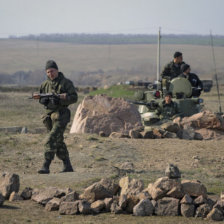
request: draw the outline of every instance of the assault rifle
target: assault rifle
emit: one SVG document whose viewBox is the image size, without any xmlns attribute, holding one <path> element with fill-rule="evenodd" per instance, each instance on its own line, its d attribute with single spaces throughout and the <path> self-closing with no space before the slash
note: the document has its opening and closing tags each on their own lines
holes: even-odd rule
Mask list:
<svg viewBox="0 0 224 224">
<path fill-rule="evenodd" d="M 128 102 L 133 104 L 140 105 L 144 105 L 148 107 L 153 110 L 159 107 L 159 104 L 153 100 L 147 103 L 143 102 L 134 101 L 128 100 Z"/>
<path fill-rule="evenodd" d="M 49 98 L 60 98 L 60 94 L 48 93 L 33 93 L 31 97 L 28 99 L 34 99 Z"/>
</svg>

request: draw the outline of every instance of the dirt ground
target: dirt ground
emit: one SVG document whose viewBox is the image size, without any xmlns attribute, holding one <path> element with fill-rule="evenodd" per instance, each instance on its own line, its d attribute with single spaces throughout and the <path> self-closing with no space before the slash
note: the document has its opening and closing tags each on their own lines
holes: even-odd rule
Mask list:
<svg viewBox="0 0 224 224">
<path fill-rule="evenodd" d="M 62 163 L 56 157 L 50 168 L 51 173 L 48 175 L 43 175 L 37 174 L 37 170 L 41 167 L 43 160 L 43 146 L 46 135 L 45 133 L 37 134 L 10 134 L 0 133 L 0 172 L 11 172 L 19 174 L 21 185 L 20 190 L 22 191 L 25 187 L 40 188 L 48 186 L 54 186 L 64 188 L 69 187 L 81 193 L 86 187 L 104 177 L 114 178 L 118 181 L 124 174 L 134 178 L 141 179 L 145 182 L 145 188 L 151 182 L 164 175 L 165 166 L 169 163 L 177 164 L 182 174 L 182 179 L 199 179 L 207 188 L 208 192 L 211 197 L 217 197 L 224 188 L 224 140 L 191 141 L 176 139 L 115 139 L 99 137 L 98 135 L 88 134 L 69 134 L 67 129 L 65 136 L 65 141 L 67 145 L 75 172 L 71 173 L 59 173 L 62 168 Z M 188 219 L 181 217 L 135 217 L 131 215 L 124 215 L 102 214 L 94 216 L 60 216 L 58 212 L 46 212 L 43 207 L 32 201 L 12 202 L 6 201 L 0 209 L 0 223 L 113 223 L 204 223 L 209 222 L 199 219 Z M 39 120 L 42 109 L 34 102 L 26 102 L 27 93 L 14 94 L 12 98 L 9 93 L 3 93 L 0 108 L 0 127 L 9 126 L 26 125 L 30 131 L 42 125 Z M 134 165 L 134 171 L 127 173 L 121 169 L 121 165 L 125 162 L 132 162 Z M 206 96 L 207 107 L 214 108 L 214 96 Z M 30 110 L 23 109 L 27 105 Z M 14 105 L 8 106 L 13 101 Z"/>
</svg>

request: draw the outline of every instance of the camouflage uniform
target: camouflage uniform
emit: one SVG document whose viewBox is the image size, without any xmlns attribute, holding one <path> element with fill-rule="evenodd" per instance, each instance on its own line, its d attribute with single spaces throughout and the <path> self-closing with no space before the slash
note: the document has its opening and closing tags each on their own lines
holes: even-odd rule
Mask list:
<svg viewBox="0 0 224 224">
<path fill-rule="evenodd" d="M 45 106 L 46 110 L 46 114 L 43 117 L 43 122 L 47 128 L 50 132 L 45 144 L 45 160 L 53 160 L 56 152 L 57 157 L 63 161 L 69 158 L 69 154 L 67 148 L 65 144 L 63 135 L 67 125 L 70 120 L 70 111 L 67 107 L 71 104 L 75 103 L 78 97 L 75 88 L 70 80 L 66 79 L 60 71 L 57 78 L 53 80 L 48 79 L 42 83 L 40 89 L 40 93 L 51 93 L 60 94 L 65 93 L 67 94 L 66 99 L 60 99 L 57 104 L 52 104 L 52 102 L 48 102 Z"/>
<path fill-rule="evenodd" d="M 164 100 L 157 110 L 157 115 L 159 115 L 161 120 L 164 119 L 172 119 L 179 114 L 179 109 L 177 103 L 172 101 L 171 102 L 170 104 L 166 104 Z"/>
<path fill-rule="evenodd" d="M 174 78 L 178 77 L 181 73 L 181 69 L 180 69 L 182 64 L 186 64 L 184 62 L 177 64 L 173 62 L 175 61 L 171 61 L 171 62 L 167 64 L 164 68 L 162 74 L 161 72 L 161 77 L 164 79 L 172 80 Z"/>
</svg>

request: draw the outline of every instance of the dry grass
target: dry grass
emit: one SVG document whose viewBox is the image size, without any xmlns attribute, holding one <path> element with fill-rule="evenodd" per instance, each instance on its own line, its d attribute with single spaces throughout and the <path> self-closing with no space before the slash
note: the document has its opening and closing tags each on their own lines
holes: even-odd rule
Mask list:
<svg viewBox="0 0 224 224">
<path fill-rule="evenodd" d="M 78 45 L 66 43 L 58 43 L 31 41 L 19 40 L 0 40 L 0 72 L 12 73 L 23 70 L 27 71 L 44 68 L 45 61 L 49 59 L 55 59 L 58 63 L 60 70 L 62 70 L 69 78 L 77 72 L 84 72 L 97 71 L 101 69 L 105 71 L 106 75 L 114 71 L 113 74 L 119 77 L 123 76 L 128 80 L 127 72 L 131 73 L 132 72 L 141 79 L 156 79 L 156 59 L 157 45 Z M 183 45 L 161 45 L 161 66 L 163 66 L 172 59 L 173 54 L 176 50 L 184 52 L 184 61 L 192 66 L 192 71 L 198 73 L 203 79 L 208 78 L 212 78 L 212 74 L 214 74 L 212 58 L 211 47 L 207 46 Z M 218 73 L 222 73 L 224 69 L 223 61 L 224 57 L 224 47 L 215 47 L 215 51 L 217 68 Z"/>
</svg>

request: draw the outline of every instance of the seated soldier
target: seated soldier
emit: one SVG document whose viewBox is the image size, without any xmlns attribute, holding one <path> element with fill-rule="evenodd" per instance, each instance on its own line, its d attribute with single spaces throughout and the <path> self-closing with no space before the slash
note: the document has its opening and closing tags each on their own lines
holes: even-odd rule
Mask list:
<svg viewBox="0 0 224 224">
<path fill-rule="evenodd" d="M 191 84 L 192 86 L 192 97 L 199 97 L 201 93 L 201 92 L 203 89 L 203 85 L 201 81 L 196 74 L 192 73 L 190 73 L 191 69 L 189 65 L 188 64 L 184 64 L 181 66 L 181 70 L 182 74 L 179 76 L 182 77 L 187 78 Z"/>
<path fill-rule="evenodd" d="M 166 119 L 171 120 L 178 116 L 180 116 L 180 114 L 178 106 L 176 102 L 172 101 L 172 94 L 171 92 L 167 92 L 163 101 L 160 106 L 157 110 L 157 116 L 158 114 L 161 120 Z"/>
<path fill-rule="evenodd" d="M 181 73 L 181 69 L 180 71 L 181 65 L 186 64 L 183 61 L 183 57 L 181 52 L 175 52 L 174 55 L 174 59 L 169 63 L 165 66 L 161 74 L 162 79 L 171 80 L 174 78 L 178 77 Z"/>
</svg>

